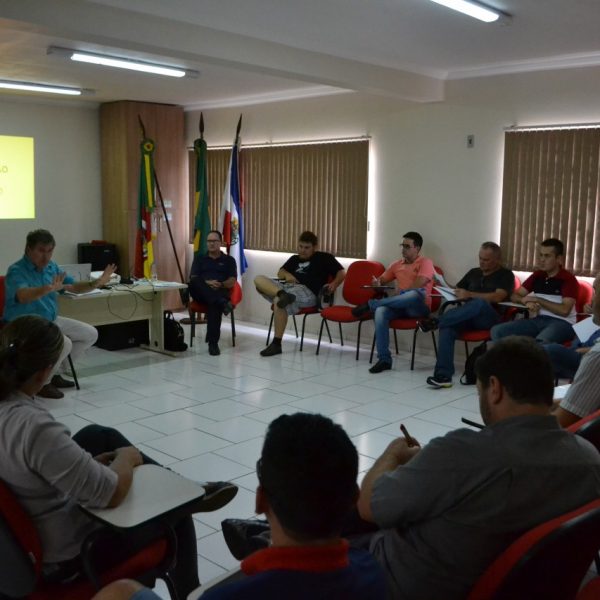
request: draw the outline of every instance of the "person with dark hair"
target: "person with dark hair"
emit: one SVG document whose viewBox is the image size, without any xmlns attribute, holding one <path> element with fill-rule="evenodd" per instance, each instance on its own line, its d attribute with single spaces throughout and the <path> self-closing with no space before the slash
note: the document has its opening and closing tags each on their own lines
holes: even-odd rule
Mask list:
<svg viewBox="0 0 600 600">
<path fill-rule="evenodd" d="M 382 286 L 395 281 L 396 288 L 393 293 L 384 298 L 371 300 L 352 309 L 352 315 L 360 317 L 370 311 L 374 313 L 378 362 L 369 369 L 369 373 L 379 373 L 391 369 L 392 361 L 389 345 L 389 322 L 394 319 L 403 318 L 420 318 L 429 315 L 431 303 L 431 292 L 435 272 L 433 262 L 420 254 L 423 242 L 422 236 L 416 232 L 406 232 L 401 243 L 402 258 L 392 263 L 379 278 L 373 278 L 373 285 Z"/>
<path fill-rule="evenodd" d="M 496 325 L 491 330 L 492 341 L 497 341 L 509 335 L 522 335 L 534 338 L 541 343 L 562 343 L 572 340 L 575 336 L 572 326 L 576 321 L 576 311 L 575 307 L 579 285 L 575 276 L 563 268 L 564 244 L 556 238 L 548 238 L 541 243 L 539 253 L 539 270 L 534 271 L 517 290 L 512 293 L 510 301 L 524 305 L 529 312 L 529 318 L 516 320 Z"/>
<path fill-rule="evenodd" d="M 514 289 L 515 278 L 512 271 L 502 266 L 501 248 L 495 242 L 483 242 L 479 250 L 479 267 L 470 269 L 456 285 L 455 294 L 457 299 L 464 302 L 451 310 L 446 310 L 439 319 L 433 318 L 420 320 L 419 329 L 425 332 L 439 328 L 439 336 L 437 358 L 433 376 L 427 377 L 427 383 L 434 388 L 448 388 L 452 386 L 452 377 L 454 373 L 454 347 L 457 336 L 464 330 L 489 329 L 499 322 L 501 314 L 497 304 L 509 298 Z"/>
<path fill-rule="evenodd" d="M 413 438 L 399 438 L 392 441 L 363 479 L 358 506 L 360 515 L 380 528 L 369 540 L 370 550 L 385 568 L 393 598 L 419 600 L 426 598 L 463 599 L 489 564 L 521 534 L 541 523 L 579 507 L 600 496 L 600 455 L 591 443 L 560 428 L 550 411 L 553 393 L 553 375 L 550 362 L 542 347 L 529 338 L 508 337 L 495 345 L 475 363 L 480 410 L 485 426 L 482 430 L 457 429 L 431 441 L 421 448 Z"/>
<path fill-rule="evenodd" d="M 598 329 L 583 343 L 574 344 L 570 349 L 557 344 L 543 345 L 544 349 L 548 352 L 554 368 L 555 375 L 559 377 L 566 376 L 573 379 L 565 395 L 555 407 L 555 414 L 561 426 L 566 427 L 600 409 L 600 329 Z M 594 279 L 594 295 L 591 307 L 586 307 L 592 315 L 594 324 L 600 326 L 600 275 Z"/>
<path fill-rule="evenodd" d="M 5 279 L 5 294 L 4 320 L 9 322 L 23 315 L 32 314 L 38 315 L 56 323 L 64 335 L 64 346 L 54 371 L 50 372 L 48 380 L 37 395 L 47 398 L 62 398 L 64 394 L 57 388 L 67 388 L 74 387 L 74 383 L 62 376 L 70 370 L 66 359 L 70 354 L 74 361 L 96 342 L 98 334 L 93 326 L 76 320 L 58 316 L 57 303 L 57 294 L 66 291 L 81 293 L 105 285 L 116 270 L 116 265 L 108 265 L 98 280 L 76 282 L 64 273 L 52 259 L 55 243 L 53 235 L 48 230 L 38 229 L 27 234 L 24 257 L 10 266 Z"/>
<path fill-rule="evenodd" d="M 230 293 L 237 280 L 237 266 L 234 258 L 223 253 L 220 248 L 222 236 L 218 230 L 210 230 L 207 235 L 207 253 L 203 255 L 198 254 L 194 258 L 190 273 L 189 290 L 192 297 L 196 302 L 208 305 L 207 318 L 207 331 L 206 338 L 209 354 L 215 356 L 220 354 L 219 344 L 222 315 L 228 315 L 233 309 L 230 299 Z"/>
<path fill-rule="evenodd" d="M 333 294 L 345 278 L 345 270 L 332 254 L 318 250 L 318 238 L 313 232 L 305 231 L 300 235 L 298 243 L 298 254 L 291 256 L 278 271 L 276 280 L 260 274 L 254 280 L 257 291 L 272 304 L 274 323 L 274 335 L 272 343 L 260 352 L 261 356 L 267 357 L 282 354 L 282 341 L 289 315 L 295 315 L 303 308 L 316 306 L 322 289 L 326 287 L 328 293 Z"/>
<path fill-rule="evenodd" d="M 0 331 L 0 478 L 13 492 L 34 523 L 41 541 L 43 554 L 42 576 L 46 581 L 59 583 L 70 580 L 82 573 L 81 547 L 87 535 L 101 527 L 81 510 L 77 504 L 99 508 L 118 506 L 128 494 L 133 477 L 133 470 L 143 463 L 156 463 L 142 454 L 117 430 L 90 424 L 71 437 L 67 428 L 55 420 L 42 401 L 35 397 L 51 372 L 63 349 L 64 337 L 57 325 L 39 316 L 30 315 L 16 318 Z M 169 571 L 181 599 L 198 586 L 195 529 L 190 515 L 171 523 L 177 537 L 177 564 Z M 163 526 L 152 523 L 124 535 L 107 535 L 98 550 L 96 567 L 101 571 L 116 564 L 163 534 Z M 205 501 L 209 511 L 222 506 L 235 496 L 237 487 L 224 483 L 207 483 Z"/>
</svg>

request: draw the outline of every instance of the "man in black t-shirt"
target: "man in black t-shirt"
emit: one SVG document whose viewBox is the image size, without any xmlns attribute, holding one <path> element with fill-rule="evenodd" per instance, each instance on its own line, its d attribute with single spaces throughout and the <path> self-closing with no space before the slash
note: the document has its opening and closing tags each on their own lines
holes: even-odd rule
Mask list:
<svg viewBox="0 0 600 600">
<path fill-rule="evenodd" d="M 266 348 L 260 352 L 261 356 L 272 356 L 282 353 L 281 342 L 289 315 L 297 314 L 301 308 L 316 306 L 317 298 L 323 286 L 327 285 L 329 293 L 333 293 L 343 281 L 345 276 L 345 270 L 332 254 L 324 252 L 317 251 L 318 240 L 316 235 L 308 230 L 300 235 L 298 245 L 298 255 L 292 255 L 278 271 L 277 280 L 261 275 L 256 277 L 254 281 L 257 291 L 273 304 L 274 320 L 274 337 L 272 343 Z"/>
<path fill-rule="evenodd" d="M 500 321 L 500 315 L 494 305 L 508 299 L 513 291 L 515 278 L 513 272 L 501 266 L 501 249 L 495 242 L 483 242 L 479 252 L 479 268 L 473 268 L 457 283 L 455 293 L 458 300 L 466 300 L 463 304 L 452 310 L 446 311 L 439 320 L 431 319 L 421 321 L 420 329 L 427 332 L 439 326 L 439 338 L 437 359 L 433 376 L 427 377 L 427 383 L 436 388 L 447 388 L 452 386 L 452 377 L 454 373 L 454 344 L 458 334 L 466 330 L 489 329 Z"/>
</svg>

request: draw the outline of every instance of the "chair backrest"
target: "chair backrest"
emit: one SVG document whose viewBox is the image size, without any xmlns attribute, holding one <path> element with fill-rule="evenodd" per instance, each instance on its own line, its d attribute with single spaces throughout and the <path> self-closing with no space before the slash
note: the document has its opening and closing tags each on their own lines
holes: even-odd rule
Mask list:
<svg viewBox="0 0 600 600">
<path fill-rule="evenodd" d="M 236 281 L 232 289 L 230 296 L 230 301 L 233 306 L 237 306 L 242 300 L 243 296 L 241 287 L 238 281 Z"/>
<path fill-rule="evenodd" d="M 584 312 L 584 306 L 591 303 L 594 293 L 593 288 L 588 282 L 578 278 L 579 287 L 576 302 L 576 310 L 578 314 L 577 319 L 578 321 L 584 318 L 588 318 L 584 314 L 580 314 Z"/>
<path fill-rule="evenodd" d="M 2 320 L 4 311 L 5 299 L 5 276 L 0 276 L 0 321 Z"/>
<path fill-rule="evenodd" d="M 492 563 L 480 578 L 469 594 L 468 600 L 528 600 L 540 598 L 567 599 L 574 598 L 583 579 L 600 546 L 600 498 L 575 510 L 541 524 L 521 536 Z"/>
<path fill-rule="evenodd" d="M 434 312 L 438 310 L 442 302 L 442 297 L 435 290 L 431 290 L 437 295 L 433 295 L 431 299 L 431 312 Z M 442 268 L 434 264 L 434 268 L 437 273 L 443 276 L 444 272 Z M 434 283 L 435 285 L 435 280 Z"/>
<path fill-rule="evenodd" d="M 356 305 L 364 303 L 371 299 L 376 295 L 374 289 L 364 289 L 360 286 L 371 285 L 373 277 L 378 277 L 386 270 L 382 263 L 375 261 L 359 260 L 352 263 L 348 269 L 344 280 L 343 291 L 343 299 L 350 304 Z"/>
<path fill-rule="evenodd" d="M 582 437 L 591 442 L 600 452 L 600 409 L 599 409 L 569 426 L 567 430 Z"/>
<path fill-rule="evenodd" d="M 21 506 L 18 500 L 4 482 L 0 481 L 0 546 L 2 557 L 0 561 L 0 594 L 5 594 L 12 597 L 22 597 L 30 594 L 33 590 L 42 566 L 42 548 L 40 539 L 34 526 L 29 516 Z"/>
<path fill-rule="evenodd" d="M 521 287 L 521 282 L 517 275 L 514 275 L 514 290 L 512 291 L 515 291 Z"/>
</svg>

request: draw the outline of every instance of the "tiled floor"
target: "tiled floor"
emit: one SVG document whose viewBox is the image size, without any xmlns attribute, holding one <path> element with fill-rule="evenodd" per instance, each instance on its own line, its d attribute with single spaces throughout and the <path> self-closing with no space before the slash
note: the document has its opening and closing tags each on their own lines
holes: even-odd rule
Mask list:
<svg viewBox="0 0 600 600">
<path fill-rule="evenodd" d="M 198 542 L 198 562 L 201 581 L 205 582 L 237 564 L 226 548 L 220 530 L 220 520 L 230 517 L 250 517 L 254 514 L 255 464 L 259 455 L 266 424 L 281 414 L 302 411 L 324 413 L 344 427 L 355 443 L 361 456 L 360 468 L 364 473 L 393 438 L 398 435 L 400 421 L 422 443 L 461 425 L 461 416 L 479 420 L 476 389 L 459 385 L 447 390 L 431 390 L 424 380 L 432 371 L 433 357 L 420 355 L 412 373 L 409 367 L 409 356 L 405 353 L 396 358 L 393 370 L 377 375 L 368 374 L 367 348 L 361 352 L 361 359 L 356 363 L 352 346 L 323 345 L 319 357 L 315 356 L 315 341 L 307 338 L 303 353 L 293 336 L 284 338 L 284 354 L 264 359 L 258 355 L 266 336 L 263 329 L 241 323 L 236 326 L 238 334 L 236 348 L 231 347 L 229 328 L 224 328 L 220 357 L 208 356 L 203 327 L 198 328 L 194 347 L 179 357 L 173 358 L 138 349 L 110 352 L 94 348 L 77 364 L 81 391 L 68 391 L 62 400 L 48 401 L 55 417 L 68 425 L 73 433 L 91 422 L 116 427 L 143 451 L 161 463 L 190 478 L 198 480 L 232 480 L 240 486 L 239 494 L 230 505 L 217 512 L 199 514 L 195 519 Z M 169 598 L 165 587 L 160 583 L 156 590 L 165 598 Z"/>
</svg>

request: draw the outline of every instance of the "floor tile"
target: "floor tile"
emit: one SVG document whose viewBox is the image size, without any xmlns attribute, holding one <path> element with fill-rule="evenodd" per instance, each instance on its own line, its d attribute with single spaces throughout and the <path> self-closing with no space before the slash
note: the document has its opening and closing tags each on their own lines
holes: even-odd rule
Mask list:
<svg viewBox="0 0 600 600">
<path fill-rule="evenodd" d="M 204 417 L 197 415 L 186 410 L 178 410 L 144 418 L 137 421 L 140 425 L 150 428 L 163 434 L 168 435 L 195 428 L 215 422 Z"/>
<path fill-rule="evenodd" d="M 197 430 L 193 429 L 145 442 L 146 445 L 178 459 L 183 460 L 230 445 L 226 441 Z"/>
<path fill-rule="evenodd" d="M 417 408 L 389 400 L 379 400 L 368 404 L 361 405 L 352 409 L 352 411 L 360 414 L 387 421 L 392 421 L 405 418 L 421 411 Z"/>
<path fill-rule="evenodd" d="M 328 393 L 335 389 L 331 386 L 310 382 L 303 380 L 284 384 L 271 383 L 273 384 L 268 387 L 277 391 L 301 398 L 305 398 L 314 395 Z"/>
<path fill-rule="evenodd" d="M 196 514 L 195 518 L 205 524 L 217 530 L 221 531 L 221 521 L 228 518 L 250 518 L 255 516 L 255 493 L 243 488 L 239 488 L 236 497 L 228 504 L 222 508 L 216 511 Z"/>
<path fill-rule="evenodd" d="M 360 454 L 371 458 L 376 459 L 381 455 L 394 438 L 394 437 L 376 430 L 378 431 L 370 431 L 351 438 Z"/>
<path fill-rule="evenodd" d="M 86 419 L 99 424 L 107 426 L 112 426 L 134 420 L 141 419 L 152 414 L 151 413 L 127 404 L 121 404 L 123 405 L 107 406 L 101 408 L 97 408 L 90 410 L 86 410 L 83 412 L 77 411 L 78 416 L 82 416 Z"/>
<path fill-rule="evenodd" d="M 441 406 L 418 414 L 418 418 L 440 424 L 454 429 L 466 426 L 461 421 L 462 417 L 472 420 L 476 420 L 472 411 L 463 410 L 448 406 Z"/>
<path fill-rule="evenodd" d="M 242 442 L 257 437 L 264 437 L 266 426 L 261 422 L 243 416 L 229 419 L 225 421 L 209 423 L 202 425 L 198 425 L 197 428 L 213 435 L 234 443 Z"/>
<path fill-rule="evenodd" d="M 129 403 L 133 406 L 158 414 L 169 412 L 195 405 L 196 401 L 186 397 L 172 393 L 165 393 L 167 394 L 154 395 L 148 396 L 136 401 Z"/>
<path fill-rule="evenodd" d="M 365 432 L 371 430 L 377 429 L 387 423 L 387 421 L 369 417 L 350 411 L 343 411 L 329 416 L 333 421 L 341 425 L 342 427 L 347 433 L 351 437 Z"/>
<path fill-rule="evenodd" d="M 262 438 L 256 438 L 251 440 L 237 444 L 229 446 L 223 449 L 215 450 L 215 453 L 219 455 L 239 463 L 252 469 L 254 469 L 257 461 L 259 458 L 261 453 L 263 442 Z"/>
<path fill-rule="evenodd" d="M 288 404 L 302 411 L 322 414 L 327 416 L 337 412 L 340 412 L 360 405 L 356 402 L 352 402 L 341 397 L 335 397 L 331 395 L 323 394 L 318 395 L 302 399 L 296 399 Z"/>
<path fill-rule="evenodd" d="M 256 406 L 246 404 L 230 399 L 222 399 L 216 401 L 191 407 L 186 410 L 192 413 L 203 416 L 214 421 L 223 421 L 235 417 L 240 416 L 254 412 L 258 410 Z"/>
<path fill-rule="evenodd" d="M 328 392 L 327 394 L 363 404 L 369 402 L 381 399 L 391 399 L 395 398 L 395 394 L 387 391 L 361 385 L 352 385 Z"/>
<path fill-rule="evenodd" d="M 210 452 L 196 457 L 181 461 L 171 467 L 175 471 L 188 478 L 198 482 L 211 481 L 229 481 L 241 476 L 247 475 L 254 468 L 246 466 Z"/>
<path fill-rule="evenodd" d="M 259 409 L 265 409 L 284 404 L 288 404 L 298 399 L 297 396 L 292 395 L 271 389 L 266 388 L 248 393 L 239 394 L 234 400 L 255 406 Z"/>
</svg>

